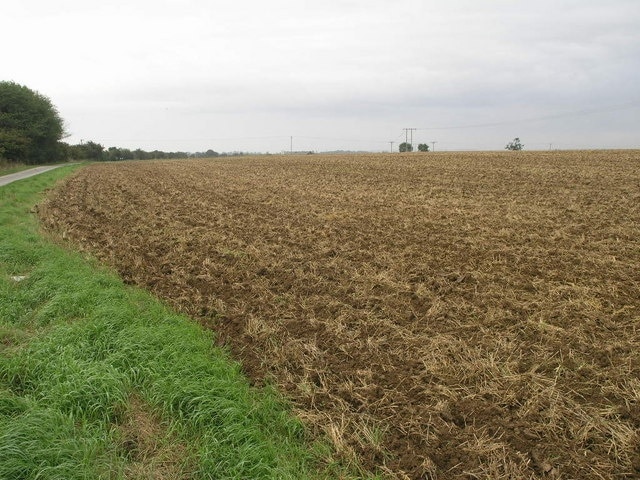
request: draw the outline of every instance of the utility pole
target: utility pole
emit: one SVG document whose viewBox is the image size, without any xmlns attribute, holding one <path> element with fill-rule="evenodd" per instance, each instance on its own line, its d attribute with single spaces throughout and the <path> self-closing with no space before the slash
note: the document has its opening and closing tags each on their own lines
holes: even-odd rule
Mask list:
<svg viewBox="0 0 640 480">
<path fill-rule="evenodd" d="M 432 144 L 432 152 L 435 152 L 435 143 L 437 143 L 437 141 L 433 141 L 431 142 Z"/>
<path fill-rule="evenodd" d="M 292 155 L 293 151 L 293 136 L 291 136 L 290 139 L 290 152 Z"/>
<path fill-rule="evenodd" d="M 391 141 L 387 143 L 390 143 L 390 152 L 393 153 L 393 145 L 395 142 L 393 141 Z"/>
<path fill-rule="evenodd" d="M 417 130 L 417 128 L 404 128 L 405 132 L 405 143 L 408 143 L 408 134 L 409 130 L 411 133 L 411 140 L 410 145 L 414 146 L 413 145 L 413 131 Z"/>
</svg>

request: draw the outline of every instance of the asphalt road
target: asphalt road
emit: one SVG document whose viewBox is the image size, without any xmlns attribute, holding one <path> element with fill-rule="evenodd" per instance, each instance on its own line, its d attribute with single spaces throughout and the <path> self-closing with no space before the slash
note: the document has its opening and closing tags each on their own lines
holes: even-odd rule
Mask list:
<svg viewBox="0 0 640 480">
<path fill-rule="evenodd" d="M 0 186 L 2 186 L 13 182 L 19 180 L 33 176 L 66 165 L 41 166 L 15 173 L 2 176 L 0 176 Z"/>
</svg>

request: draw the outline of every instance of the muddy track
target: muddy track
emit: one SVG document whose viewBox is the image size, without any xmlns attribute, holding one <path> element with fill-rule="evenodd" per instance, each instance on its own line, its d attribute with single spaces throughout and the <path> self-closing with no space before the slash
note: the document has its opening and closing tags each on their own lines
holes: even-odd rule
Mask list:
<svg viewBox="0 0 640 480">
<path fill-rule="evenodd" d="M 142 285 L 219 333 L 220 342 L 228 344 L 254 382 L 274 381 L 293 400 L 298 414 L 314 431 L 330 436 L 345 461 L 358 457 L 366 467 L 399 478 L 633 478 L 640 475 L 640 338 L 638 332 L 640 305 L 640 152 L 582 152 L 392 155 L 345 157 L 270 157 L 207 161 L 148 162 L 94 165 L 79 171 L 40 208 L 43 224 L 113 265 L 127 281 Z"/>
</svg>

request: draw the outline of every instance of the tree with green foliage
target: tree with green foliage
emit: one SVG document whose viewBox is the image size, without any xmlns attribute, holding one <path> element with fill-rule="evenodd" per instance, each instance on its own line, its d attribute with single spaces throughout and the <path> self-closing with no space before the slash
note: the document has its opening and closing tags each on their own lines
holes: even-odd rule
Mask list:
<svg viewBox="0 0 640 480">
<path fill-rule="evenodd" d="M 103 160 L 106 155 L 106 153 L 103 146 L 92 141 L 90 141 L 68 146 L 68 158 L 75 160 L 91 160 L 98 161 Z"/>
<path fill-rule="evenodd" d="M 142 149 L 139 148 L 133 151 L 133 158 L 136 160 L 147 160 L 151 158 L 150 154 Z"/>
<path fill-rule="evenodd" d="M 0 157 L 10 161 L 31 164 L 38 164 L 59 161 L 64 159 L 66 150 L 60 142 L 64 135 L 63 121 L 48 97 L 14 82 L 6 81 L 0 81 Z"/>
<path fill-rule="evenodd" d="M 429 152 L 429 146 L 426 144 L 422 143 L 418 145 L 418 151 L 423 152 Z"/>
<path fill-rule="evenodd" d="M 411 143 L 406 142 L 402 142 L 399 146 L 399 151 L 402 152 L 411 152 L 413 151 L 413 147 Z"/>
<path fill-rule="evenodd" d="M 83 158 L 90 160 L 102 160 L 105 154 L 104 151 L 104 147 L 100 144 L 92 141 L 88 141 L 80 145 L 85 155 Z"/>
<path fill-rule="evenodd" d="M 134 158 L 134 154 L 131 150 L 124 148 L 113 147 L 109 147 L 106 153 L 106 160 L 110 161 L 129 160 Z"/>
<path fill-rule="evenodd" d="M 516 137 L 504 147 L 507 150 L 515 151 L 519 151 L 523 149 L 525 145 L 523 145 L 518 137 Z"/>
</svg>

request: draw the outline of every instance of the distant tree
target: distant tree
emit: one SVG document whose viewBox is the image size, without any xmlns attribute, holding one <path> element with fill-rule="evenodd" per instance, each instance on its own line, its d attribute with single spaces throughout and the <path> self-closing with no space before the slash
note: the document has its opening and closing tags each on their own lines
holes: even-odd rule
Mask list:
<svg viewBox="0 0 640 480">
<path fill-rule="evenodd" d="M 519 151 L 523 149 L 525 145 L 523 145 L 518 137 L 516 137 L 504 147 L 507 150 L 515 151 Z"/>
<path fill-rule="evenodd" d="M 122 160 L 121 151 L 118 147 L 109 147 L 106 152 L 106 159 L 110 161 L 113 161 Z"/>
<path fill-rule="evenodd" d="M 93 160 L 100 161 L 98 160 L 103 160 L 105 155 L 104 148 L 101 144 L 91 141 L 89 141 L 81 145 L 84 152 L 84 159 Z"/>
<path fill-rule="evenodd" d="M 219 155 L 219 153 L 211 149 L 209 149 L 204 153 L 205 157 L 210 158 L 218 157 Z"/>
<path fill-rule="evenodd" d="M 134 158 L 134 153 L 129 149 L 125 148 L 121 148 L 120 151 L 120 159 L 123 160 L 133 160 Z"/>
<path fill-rule="evenodd" d="M 67 160 L 72 157 L 71 156 L 72 149 L 73 147 L 67 143 L 62 141 L 58 142 L 59 158 Z"/>
<path fill-rule="evenodd" d="M 399 146 L 399 151 L 402 152 L 411 152 L 413 151 L 413 147 L 411 143 L 406 142 L 402 142 Z"/>
<path fill-rule="evenodd" d="M 51 162 L 63 160 L 66 149 L 59 144 L 64 135 L 64 129 L 63 122 L 57 110 L 46 96 L 14 82 L 2 81 L 0 85 L 0 156 L 11 161 L 35 164 Z"/>
<path fill-rule="evenodd" d="M 137 160 L 145 160 L 150 159 L 150 155 L 145 151 L 139 148 L 133 151 L 133 158 Z"/>
<path fill-rule="evenodd" d="M 423 144 L 419 144 L 417 148 L 418 148 L 418 151 L 423 152 L 427 152 L 429 151 L 429 147 L 427 144 L 421 143 Z"/>
</svg>

